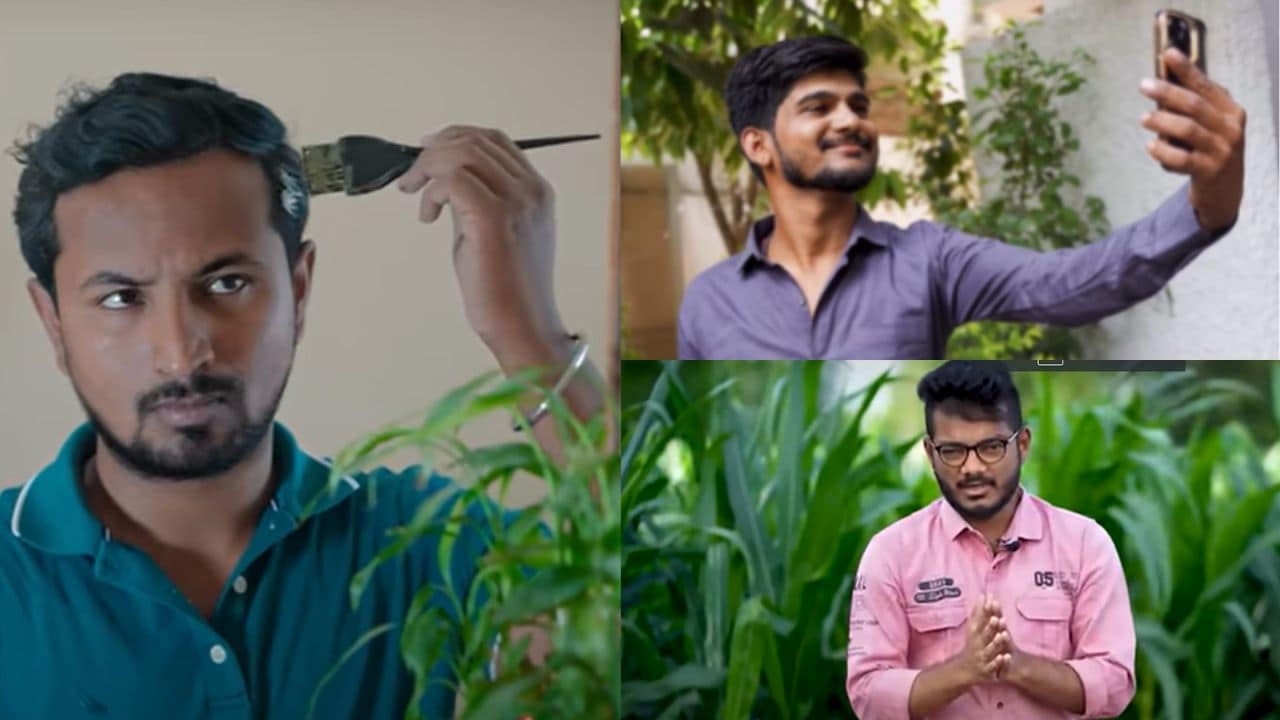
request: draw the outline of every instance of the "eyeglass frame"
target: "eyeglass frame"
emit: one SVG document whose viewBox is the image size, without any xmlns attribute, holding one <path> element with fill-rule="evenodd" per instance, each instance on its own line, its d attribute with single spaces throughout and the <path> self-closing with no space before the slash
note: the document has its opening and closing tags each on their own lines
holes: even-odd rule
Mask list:
<svg viewBox="0 0 1280 720">
<path fill-rule="evenodd" d="M 963 468 L 971 452 L 984 465 L 990 466 L 1000 463 L 1007 455 L 1008 445 L 1022 433 L 1028 426 L 1024 425 L 1004 440 L 1001 446 L 1002 450 L 1001 457 L 990 463 L 978 454 L 978 446 L 992 440 L 998 440 L 999 438 L 987 438 L 974 445 L 968 445 L 961 443 L 943 443 L 944 446 L 958 448 L 962 446 L 965 450 L 965 455 L 959 463 L 954 465 L 944 460 L 938 450 L 939 446 L 931 436 L 926 437 L 935 455 L 944 466 L 954 469 Z"/>
</svg>

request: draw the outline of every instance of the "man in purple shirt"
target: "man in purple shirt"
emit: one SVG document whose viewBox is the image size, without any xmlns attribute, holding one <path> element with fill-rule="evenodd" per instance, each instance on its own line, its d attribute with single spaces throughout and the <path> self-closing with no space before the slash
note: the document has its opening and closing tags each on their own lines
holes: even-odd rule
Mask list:
<svg viewBox="0 0 1280 720">
<path fill-rule="evenodd" d="M 732 126 L 753 172 L 764 184 L 775 214 L 754 223 L 745 250 L 698 275 L 686 290 L 678 320 L 680 359 L 879 358 L 925 359 L 942 357 L 949 334 L 962 323 L 986 319 L 1076 325 L 1099 320 L 1155 294 L 1183 267 L 1234 225 L 1243 192 L 1244 110 L 1176 50 L 1166 51 L 1165 60 L 1184 85 L 1147 78 L 1139 88 L 1159 106 L 1142 118 L 1142 126 L 1158 134 L 1146 149 L 1165 169 L 1191 178 L 1152 214 L 1089 245 L 1042 254 L 921 220 L 904 229 L 872 219 L 851 195 L 874 177 L 878 156 L 878 133 L 868 114 L 863 51 L 839 37 L 794 38 L 747 52 L 733 68 L 725 92 Z M 1170 144 L 1179 139 L 1189 150 Z"/>
</svg>

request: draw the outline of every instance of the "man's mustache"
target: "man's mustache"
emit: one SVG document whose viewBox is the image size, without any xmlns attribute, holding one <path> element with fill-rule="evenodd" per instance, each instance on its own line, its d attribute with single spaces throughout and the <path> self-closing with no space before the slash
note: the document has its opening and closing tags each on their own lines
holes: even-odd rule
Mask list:
<svg viewBox="0 0 1280 720">
<path fill-rule="evenodd" d="M 239 393 L 243 386 L 240 380 L 234 377 L 204 374 L 193 376 L 185 381 L 173 381 L 160 386 L 140 396 L 137 403 L 140 415 L 145 413 L 166 402 L 196 397 L 214 395 L 233 395 Z"/>
<path fill-rule="evenodd" d="M 827 150 L 842 145 L 855 144 L 870 153 L 874 148 L 874 142 L 870 137 L 860 132 L 855 133 L 837 138 L 827 139 L 821 140 L 819 146 L 821 150 Z"/>
</svg>

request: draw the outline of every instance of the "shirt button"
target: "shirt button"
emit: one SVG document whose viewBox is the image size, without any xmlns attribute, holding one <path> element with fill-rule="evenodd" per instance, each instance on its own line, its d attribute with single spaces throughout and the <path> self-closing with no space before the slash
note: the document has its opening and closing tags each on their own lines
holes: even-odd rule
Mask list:
<svg viewBox="0 0 1280 720">
<path fill-rule="evenodd" d="M 227 653 L 221 644 L 214 644 L 210 650 L 210 657 L 213 662 L 220 665 L 225 662 L 227 658 Z"/>
<path fill-rule="evenodd" d="M 232 588 L 236 594 L 243 595 L 247 589 L 247 581 L 242 575 L 236 577 L 233 582 Z"/>
</svg>

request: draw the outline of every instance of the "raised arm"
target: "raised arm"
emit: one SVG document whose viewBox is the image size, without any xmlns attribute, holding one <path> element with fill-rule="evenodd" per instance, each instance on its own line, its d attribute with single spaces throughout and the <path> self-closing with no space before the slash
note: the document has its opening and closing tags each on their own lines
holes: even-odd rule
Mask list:
<svg viewBox="0 0 1280 720">
<path fill-rule="evenodd" d="M 1228 232 L 1236 221 L 1243 194 L 1246 113 L 1225 88 L 1210 79 L 1176 49 L 1168 49 L 1163 58 L 1181 84 L 1148 78 L 1141 82 L 1138 90 L 1157 103 L 1157 108 L 1141 117 L 1140 126 L 1159 135 L 1146 144 L 1146 151 L 1165 171 L 1188 176 L 1190 180 L 1154 213 L 1090 245 L 1043 254 L 954 232 L 935 247 L 934 292 L 953 327 L 974 320 L 990 319 L 1076 325 L 1102 319 L 1153 295 L 1207 246 Z"/>
<path fill-rule="evenodd" d="M 551 388 L 564 377 L 566 384 L 560 392 L 568 407 L 582 420 L 602 411 L 602 381 L 591 361 L 573 362 L 581 347 L 563 325 L 555 299 L 553 273 L 555 237 L 553 189 L 506 135 L 496 130 L 453 125 L 423 138 L 423 152 L 398 183 L 403 192 L 422 192 L 419 216 L 423 222 L 435 222 L 446 205 L 450 208 L 454 227 L 453 260 L 468 321 L 507 375 L 535 368 L 544 387 Z M 552 422 L 535 423 L 534 433 L 547 452 L 558 458 L 561 449 Z M 531 395 L 527 405 L 531 411 L 543 398 Z"/>
<path fill-rule="evenodd" d="M 1152 214 L 1088 245 L 1048 252 L 1040 252 L 951 230 L 940 238 L 934 248 L 934 292 L 951 327 L 978 320 L 1027 321 L 1071 326 L 1094 322 L 1125 309 L 1157 293 L 1178 272 L 1222 234 L 1203 231 L 1188 200 L 1188 186 L 1183 186 Z"/>
</svg>

